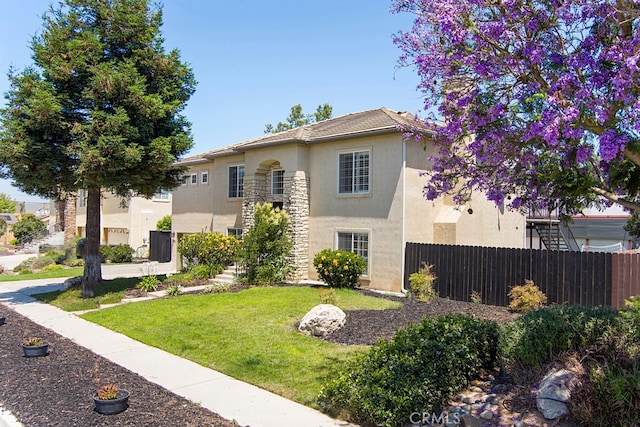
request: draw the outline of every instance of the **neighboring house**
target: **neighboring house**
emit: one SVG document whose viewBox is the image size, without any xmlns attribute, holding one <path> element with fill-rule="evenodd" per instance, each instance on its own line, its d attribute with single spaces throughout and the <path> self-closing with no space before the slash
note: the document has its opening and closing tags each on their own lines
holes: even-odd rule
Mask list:
<svg viewBox="0 0 640 427">
<path fill-rule="evenodd" d="M 190 167 L 184 183 L 173 192 L 172 229 L 175 241 L 185 234 L 212 231 L 238 236 L 247 231 L 252 222 L 255 203 L 268 201 L 286 210 L 290 214 L 292 236 L 294 240 L 293 262 L 296 268 L 296 280 L 317 279 L 313 261 L 314 254 L 326 248 L 350 250 L 366 258 L 369 268 L 359 284 L 375 289 L 399 292 L 403 289 L 404 250 L 406 242 L 413 242 L 510 247 L 524 247 L 525 218 L 517 213 L 504 212 L 480 195 L 464 206 L 456 206 L 450 197 L 428 202 L 423 196 L 424 179 L 419 173 L 429 168 L 427 157 L 435 151 L 426 132 L 421 141 L 404 138 L 401 128 L 415 124 L 411 115 L 380 108 L 334 118 L 276 134 L 269 135 L 183 159 L 179 164 Z M 177 269 L 181 268 L 175 242 L 173 258 Z"/>
<path fill-rule="evenodd" d="M 618 252 L 637 248 L 639 242 L 623 229 L 631 215 L 621 207 L 616 205 L 605 209 L 587 208 L 582 214 L 572 216 L 570 222 L 565 225 L 560 223 L 557 219 L 557 215 L 549 214 L 528 216 L 527 246 L 534 249 L 547 249 L 548 234 L 537 229 L 531 223 L 536 222 L 550 229 L 562 229 L 566 240 L 573 242 L 567 245 L 561 243 L 557 246 L 552 242 L 550 249 L 561 250 L 570 250 L 588 252 Z"/>
<path fill-rule="evenodd" d="M 152 199 L 146 199 L 142 197 L 134 197 L 124 201 L 119 197 L 103 191 L 101 203 L 101 244 L 115 245 L 122 244 L 129 244 L 134 250 L 148 244 L 151 231 L 156 230 L 156 223 L 166 215 L 171 215 L 171 208 L 172 194 L 166 190 L 156 193 Z M 86 193 L 83 189 L 77 192 L 76 211 L 77 236 L 85 236 L 86 222 Z"/>
</svg>

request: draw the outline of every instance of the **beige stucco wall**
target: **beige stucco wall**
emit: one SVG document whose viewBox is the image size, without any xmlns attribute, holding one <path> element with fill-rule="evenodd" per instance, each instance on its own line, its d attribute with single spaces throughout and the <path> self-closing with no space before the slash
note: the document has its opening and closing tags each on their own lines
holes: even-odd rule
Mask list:
<svg viewBox="0 0 640 427">
<path fill-rule="evenodd" d="M 242 210 L 242 200 L 228 198 L 228 168 L 231 166 L 244 164 L 244 154 L 240 154 L 220 158 L 189 166 L 189 173 L 198 173 L 198 183 L 194 185 L 190 182 L 175 189 L 172 194 L 173 198 L 172 233 L 172 260 L 176 269 L 180 269 L 181 265 L 177 251 L 177 241 L 184 234 L 215 231 L 227 235 L 227 228 L 242 228 L 241 214 Z M 202 184 L 201 175 L 202 171 L 207 171 L 209 179 L 207 184 Z"/>
<path fill-rule="evenodd" d="M 309 226 L 310 240 L 309 263 L 310 277 L 317 278 L 313 262 L 314 255 L 324 248 L 337 249 L 337 231 L 367 232 L 369 236 L 369 272 L 361 283 L 380 290 L 400 291 L 402 283 L 402 179 L 402 142 L 400 133 L 354 139 L 313 145 L 310 149 L 309 162 L 311 212 Z M 338 172 L 338 153 L 370 149 L 370 193 L 361 195 L 340 195 L 337 188 Z"/>
<path fill-rule="evenodd" d="M 101 203 L 101 244 L 128 244 L 135 249 L 148 243 L 149 232 L 156 229 L 157 222 L 166 215 L 171 215 L 172 209 L 172 197 L 170 193 L 168 200 L 156 199 L 148 199 L 141 197 L 133 197 L 122 207 L 120 198 L 107 192 L 103 192 Z M 86 206 L 82 206 L 82 200 L 77 200 L 76 217 L 76 222 L 79 234 L 83 236 L 86 224 Z"/>
<path fill-rule="evenodd" d="M 406 241 L 414 242 L 523 248 L 525 244 L 525 216 L 505 209 L 500 209 L 480 193 L 474 195 L 471 201 L 463 206 L 457 206 L 449 195 L 432 201 L 426 200 L 422 191 L 427 178 L 419 175 L 421 171 L 428 170 L 430 165 L 426 158 L 436 153 L 434 147 L 424 142 L 407 141 L 406 146 L 407 167 L 405 180 L 407 185 L 406 204 L 407 219 L 406 224 Z"/>
</svg>

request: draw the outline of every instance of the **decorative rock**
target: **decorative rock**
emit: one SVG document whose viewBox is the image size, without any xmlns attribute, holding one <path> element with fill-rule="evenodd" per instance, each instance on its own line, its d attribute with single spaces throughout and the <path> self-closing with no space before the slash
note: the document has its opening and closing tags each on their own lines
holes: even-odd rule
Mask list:
<svg viewBox="0 0 640 427">
<path fill-rule="evenodd" d="M 299 325 L 298 330 L 302 333 L 313 336 L 322 337 L 342 327 L 346 321 L 346 314 L 339 308 L 330 304 L 321 304 L 311 309 L 305 316 L 304 316 Z"/>
<path fill-rule="evenodd" d="M 525 427 L 525 423 L 522 421 L 518 421 L 512 426 L 517 427 Z"/>
<path fill-rule="evenodd" d="M 493 412 L 489 410 L 485 410 L 480 414 L 480 418 L 481 418 L 485 420 L 489 420 L 493 419 Z"/>
<path fill-rule="evenodd" d="M 464 427 L 482 427 L 482 423 L 477 418 L 470 415 L 464 415 L 461 417 L 462 421 L 461 425 Z"/>
<path fill-rule="evenodd" d="M 473 398 L 466 396 L 468 397 L 464 397 L 462 400 L 463 403 L 470 404 L 474 403 L 474 399 L 471 399 Z"/>
<path fill-rule="evenodd" d="M 484 391 L 479 387 L 475 386 L 470 389 L 473 392 L 477 393 L 481 393 Z"/>
<path fill-rule="evenodd" d="M 72 288 L 80 288 L 82 285 L 82 281 L 83 277 L 81 276 L 76 276 L 78 277 L 74 277 L 66 279 L 63 283 L 63 290 L 66 290 Z"/>
<path fill-rule="evenodd" d="M 554 419 L 569 413 L 566 403 L 570 400 L 570 383 L 574 376 L 570 371 L 563 369 L 557 371 L 553 370 L 548 373 L 543 379 L 540 384 L 536 399 L 537 408 L 543 415 L 547 419 Z"/>
</svg>

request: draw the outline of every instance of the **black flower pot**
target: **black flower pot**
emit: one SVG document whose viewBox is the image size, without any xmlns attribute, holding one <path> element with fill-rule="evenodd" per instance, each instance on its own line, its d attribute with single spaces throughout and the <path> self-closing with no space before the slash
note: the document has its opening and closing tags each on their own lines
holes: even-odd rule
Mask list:
<svg viewBox="0 0 640 427">
<path fill-rule="evenodd" d="M 95 411 L 101 414 L 109 415 L 112 414 L 116 414 L 122 412 L 128 408 L 128 401 L 130 394 L 127 390 L 122 389 L 118 390 L 117 398 L 113 399 L 104 400 L 98 398 L 96 393 L 93 398 L 95 406 Z"/>
<path fill-rule="evenodd" d="M 28 345 L 22 344 L 23 351 L 25 357 L 35 357 L 44 356 L 48 354 L 48 350 L 49 344 L 48 342 L 44 342 L 44 344 L 40 345 Z"/>
<path fill-rule="evenodd" d="M 6 318 L 5 316 L 0 316 L 0 325 L 4 325 L 5 324 Z"/>
</svg>

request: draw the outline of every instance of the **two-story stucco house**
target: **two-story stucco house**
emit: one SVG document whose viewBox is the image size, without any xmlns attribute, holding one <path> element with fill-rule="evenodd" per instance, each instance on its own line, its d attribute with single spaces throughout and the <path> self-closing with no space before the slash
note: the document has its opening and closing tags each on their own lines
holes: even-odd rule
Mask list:
<svg viewBox="0 0 640 427">
<path fill-rule="evenodd" d="M 107 192 L 102 192 L 101 209 L 101 244 L 115 245 L 122 244 L 128 244 L 134 249 L 141 248 L 149 243 L 150 231 L 155 230 L 158 221 L 165 216 L 171 215 L 171 204 L 172 196 L 169 191 L 164 190 L 157 193 L 150 199 L 135 197 L 124 201 L 119 197 Z M 85 236 L 86 212 L 86 194 L 84 190 L 78 190 L 76 205 L 77 236 Z"/>
<path fill-rule="evenodd" d="M 400 127 L 414 124 L 410 114 L 380 108 L 346 115 L 283 132 L 265 136 L 183 159 L 180 163 L 190 169 L 183 185 L 173 192 L 173 233 L 175 241 L 185 234 L 210 231 L 239 235 L 250 227 L 255 203 L 267 201 L 286 210 L 290 214 L 297 279 L 318 279 L 313 264 L 313 256 L 324 248 L 343 249 L 355 252 L 367 259 L 368 269 L 360 284 L 380 290 L 400 292 L 403 288 L 404 249 L 406 242 L 419 242 L 510 247 L 524 247 L 525 217 L 511 212 L 503 212 L 479 195 L 466 206 L 455 206 L 450 197 L 428 202 L 423 196 L 424 178 L 419 173 L 429 168 L 428 155 L 434 151 L 427 132 L 420 141 L 405 138 Z M 180 267 L 174 241 L 172 260 Z"/>
</svg>

